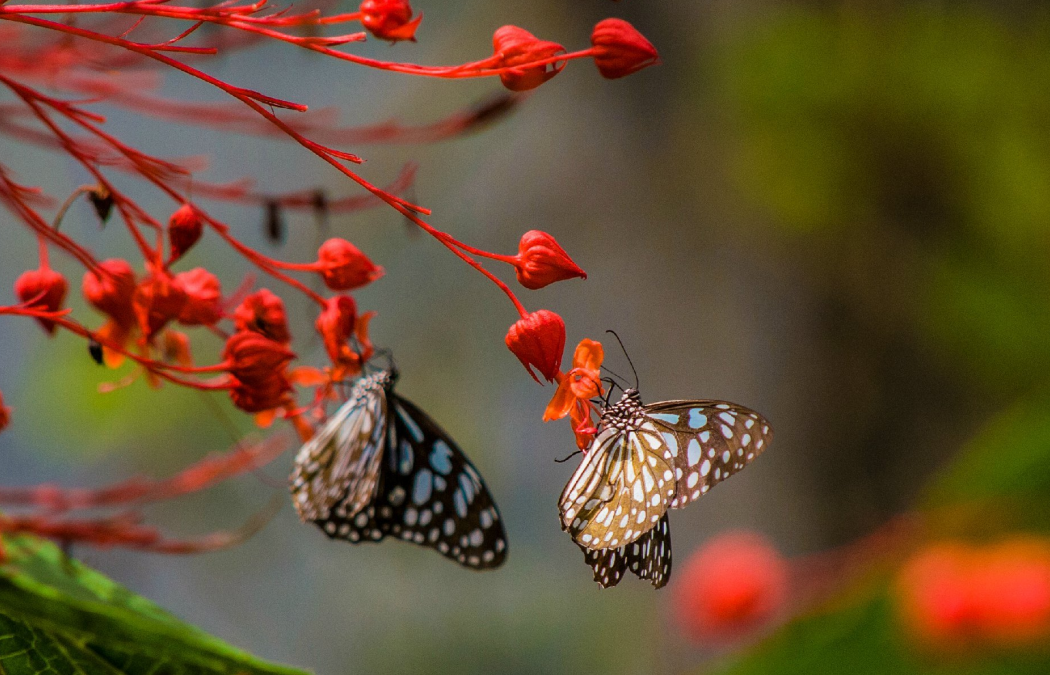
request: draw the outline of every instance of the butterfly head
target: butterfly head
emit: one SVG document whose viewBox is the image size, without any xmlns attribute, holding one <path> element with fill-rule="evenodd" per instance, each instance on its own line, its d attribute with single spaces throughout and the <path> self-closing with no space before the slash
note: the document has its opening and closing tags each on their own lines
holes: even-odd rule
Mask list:
<svg viewBox="0 0 1050 675">
<path fill-rule="evenodd" d="M 614 427 L 625 431 L 639 423 L 639 419 L 643 416 L 644 410 L 638 390 L 634 387 L 625 390 L 619 401 L 614 404 L 603 409 L 601 415 L 601 427 Z"/>
</svg>

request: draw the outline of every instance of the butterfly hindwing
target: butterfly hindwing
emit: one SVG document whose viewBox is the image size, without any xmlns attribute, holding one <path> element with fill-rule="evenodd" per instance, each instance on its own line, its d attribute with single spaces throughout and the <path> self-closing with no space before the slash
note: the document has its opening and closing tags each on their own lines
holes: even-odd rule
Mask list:
<svg viewBox="0 0 1050 675">
<path fill-rule="evenodd" d="M 645 414 L 660 430 L 662 439 L 674 458 L 676 489 L 671 508 L 681 508 L 697 499 L 715 485 L 737 472 L 750 463 L 767 448 L 772 439 L 772 432 L 768 422 L 759 414 L 745 407 L 723 401 L 697 400 L 693 401 L 666 401 L 645 406 Z"/>
<path fill-rule="evenodd" d="M 395 432 L 391 434 L 384 488 L 385 499 L 390 504 L 389 527 L 392 535 L 431 548 L 465 566 L 476 569 L 496 568 L 504 562 L 507 550 L 506 537 L 501 517 L 492 497 L 477 470 L 453 440 L 427 415 L 409 401 L 391 394 L 392 421 Z"/>
<path fill-rule="evenodd" d="M 624 574 L 628 569 L 641 579 L 650 580 L 655 588 L 662 588 L 670 578 L 672 557 L 668 518 L 666 512 L 654 527 L 634 542 L 623 547 L 598 550 L 593 550 L 580 546 L 584 553 L 586 562 L 592 568 L 595 580 L 603 589 L 617 585 Z"/>
<path fill-rule="evenodd" d="M 654 424 L 644 420 L 635 428 L 628 430 L 609 425 L 596 436 L 585 457 L 562 493 L 559 502 L 562 528 L 569 531 L 575 541 L 583 547 L 594 550 L 616 548 L 635 541 L 656 524 L 666 511 L 674 495 L 673 460 Z"/>
</svg>

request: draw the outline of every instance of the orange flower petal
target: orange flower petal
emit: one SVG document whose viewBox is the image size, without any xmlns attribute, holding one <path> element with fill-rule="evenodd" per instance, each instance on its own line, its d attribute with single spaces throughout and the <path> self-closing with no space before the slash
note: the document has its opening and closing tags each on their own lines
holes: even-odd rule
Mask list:
<svg viewBox="0 0 1050 675">
<path fill-rule="evenodd" d="M 273 423 L 277 414 L 277 409 L 271 409 L 257 413 L 254 418 L 255 424 L 260 428 L 264 429 L 270 427 Z"/>
<path fill-rule="evenodd" d="M 544 422 L 564 418 L 571 410 L 576 399 L 572 393 L 570 382 L 570 378 L 564 378 L 559 384 L 558 388 L 547 407 L 543 419 Z"/>
<path fill-rule="evenodd" d="M 599 373 L 604 356 L 604 351 L 600 342 L 584 338 L 578 345 L 574 353 L 573 362 L 574 368 L 579 368 L 588 370 Z"/>
<path fill-rule="evenodd" d="M 321 370 L 317 368 L 308 366 L 301 366 L 291 370 L 288 377 L 289 381 L 294 384 L 307 387 L 320 386 L 328 383 L 328 376 Z"/>
</svg>

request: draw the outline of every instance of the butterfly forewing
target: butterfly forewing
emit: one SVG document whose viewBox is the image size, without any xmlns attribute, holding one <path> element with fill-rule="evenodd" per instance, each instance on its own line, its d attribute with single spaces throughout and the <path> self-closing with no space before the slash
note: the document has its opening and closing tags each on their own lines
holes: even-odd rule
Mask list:
<svg viewBox="0 0 1050 675">
<path fill-rule="evenodd" d="M 634 542 L 625 546 L 611 549 L 593 550 L 580 546 L 584 553 L 587 564 L 591 566 L 595 580 L 603 588 L 615 586 L 628 569 L 640 578 L 650 580 L 655 588 L 662 588 L 670 578 L 672 562 L 672 556 L 668 517 L 665 513 L 653 528 Z"/>
<path fill-rule="evenodd" d="M 667 450 L 657 427 L 648 421 L 641 421 L 637 428 L 627 431 L 610 425 L 597 435 L 580 465 L 562 493 L 559 503 L 562 525 L 579 545 L 592 550 L 616 548 L 635 541 L 653 527 L 665 513 L 674 495 L 673 458 Z"/>
<path fill-rule="evenodd" d="M 379 484 L 374 501 L 356 513 L 345 512 L 340 508 L 334 509 L 330 517 L 317 523 L 331 537 L 356 542 L 367 541 L 378 542 L 388 535 L 431 548 L 469 568 L 484 569 L 497 567 L 505 560 L 507 548 L 506 539 L 500 515 L 489 492 L 477 471 L 450 437 L 428 416 L 412 403 L 387 391 L 387 405 L 390 412 Z"/>
<path fill-rule="evenodd" d="M 355 385 L 347 402 L 329 419 L 324 423 L 311 440 L 304 444 L 297 456 L 291 481 L 294 505 L 304 522 L 327 518 L 337 504 L 344 516 L 357 514 L 374 498 L 379 478 L 387 414 L 384 388 L 387 382 L 385 377 L 373 376 L 362 379 Z"/>
<path fill-rule="evenodd" d="M 698 400 L 694 401 L 668 401 L 645 406 L 646 416 L 660 429 L 661 437 L 674 459 L 676 490 L 670 507 L 680 508 L 697 499 L 715 485 L 742 469 L 764 451 L 772 440 L 772 432 L 768 422 L 759 414 L 745 407 L 723 401 Z"/>
</svg>

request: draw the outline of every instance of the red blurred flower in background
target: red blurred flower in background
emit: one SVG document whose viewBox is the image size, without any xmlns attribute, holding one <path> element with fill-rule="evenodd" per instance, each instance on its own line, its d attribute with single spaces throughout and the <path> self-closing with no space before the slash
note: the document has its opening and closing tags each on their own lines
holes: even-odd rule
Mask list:
<svg viewBox="0 0 1050 675">
<path fill-rule="evenodd" d="M 1002 647 L 1044 644 L 1050 637 L 1050 539 L 1030 537 L 1018 537 L 989 546 L 978 546 L 961 542 L 942 542 L 928 546 L 913 556 L 900 571 L 896 585 L 898 608 L 905 627 L 920 641 L 939 648 L 960 649 L 993 645 Z"/>
<path fill-rule="evenodd" d="M 688 637 L 699 642 L 722 642 L 736 640 L 766 626 L 782 612 L 788 596 L 788 565 L 775 548 L 761 535 L 750 532 L 729 532 L 712 539 L 689 557 L 675 583 L 675 610 L 679 626 Z"/>
<path fill-rule="evenodd" d="M 364 27 L 376 37 L 393 42 L 400 41 L 415 41 L 415 33 L 422 19 L 422 14 L 412 21 L 412 8 L 407 0 L 364 0 L 359 7 L 362 15 L 361 22 Z"/>
</svg>

